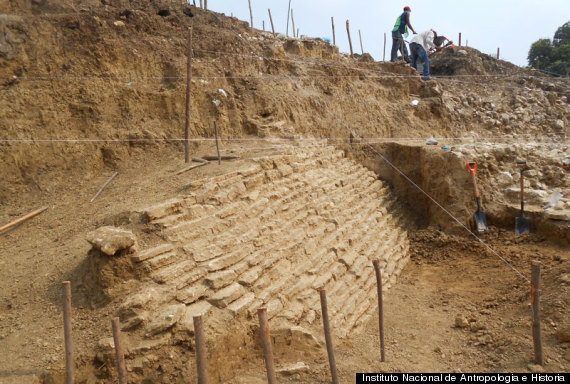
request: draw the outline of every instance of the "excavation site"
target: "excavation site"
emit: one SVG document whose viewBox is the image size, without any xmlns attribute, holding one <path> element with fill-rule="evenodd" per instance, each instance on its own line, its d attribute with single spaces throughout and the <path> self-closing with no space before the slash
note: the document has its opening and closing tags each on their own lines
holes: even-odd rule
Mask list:
<svg viewBox="0 0 570 384">
<path fill-rule="evenodd" d="M 296 37 L 251 28 L 248 22 L 185 2 L 0 0 L 0 371 L 0 383 L 46 384 L 65 383 L 260 383 L 306 383 L 355 382 L 356 372 L 570 372 L 570 141 L 570 82 L 489 56 L 472 47 L 451 46 L 430 55 L 432 80 L 426 81 L 405 62 L 376 61 L 368 54 L 348 54 L 322 38 Z"/>
</svg>

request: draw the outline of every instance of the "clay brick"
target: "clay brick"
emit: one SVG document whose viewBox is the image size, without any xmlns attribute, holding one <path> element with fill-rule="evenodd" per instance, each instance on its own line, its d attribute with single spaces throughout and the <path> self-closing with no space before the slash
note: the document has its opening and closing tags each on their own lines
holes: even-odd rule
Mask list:
<svg viewBox="0 0 570 384">
<path fill-rule="evenodd" d="M 233 283 L 233 284 L 217 292 L 212 296 L 207 301 L 218 308 L 224 308 L 242 296 L 246 293 L 246 289 L 238 283 Z"/>
</svg>

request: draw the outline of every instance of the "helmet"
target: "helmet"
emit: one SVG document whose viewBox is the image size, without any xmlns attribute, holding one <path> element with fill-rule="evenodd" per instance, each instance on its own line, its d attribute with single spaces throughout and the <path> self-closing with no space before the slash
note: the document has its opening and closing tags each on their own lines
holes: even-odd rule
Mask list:
<svg viewBox="0 0 570 384">
<path fill-rule="evenodd" d="M 409 6 L 405 6 L 404 9 L 404 11 L 411 11 L 411 8 Z"/>
</svg>

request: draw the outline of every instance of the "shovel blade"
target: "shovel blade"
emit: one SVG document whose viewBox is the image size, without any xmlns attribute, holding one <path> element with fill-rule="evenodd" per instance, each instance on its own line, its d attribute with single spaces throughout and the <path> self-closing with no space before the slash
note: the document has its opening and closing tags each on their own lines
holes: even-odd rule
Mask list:
<svg viewBox="0 0 570 384">
<path fill-rule="evenodd" d="M 526 233 L 529 233 L 530 229 L 530 222 L 529 218 L 522 216 L 520 217 L 516 217 L 515 222 L 515 234 L 518 235 Z"/>
<path fill-rule="evenodd" d="M 488 228 L 486 217 L 486 215 L 483 211 L 477 210 L 479 211 L 475 211 L 474 215 L 476 228 L 478 232 L 483 232 L 489 229 Z"/>
</svg>

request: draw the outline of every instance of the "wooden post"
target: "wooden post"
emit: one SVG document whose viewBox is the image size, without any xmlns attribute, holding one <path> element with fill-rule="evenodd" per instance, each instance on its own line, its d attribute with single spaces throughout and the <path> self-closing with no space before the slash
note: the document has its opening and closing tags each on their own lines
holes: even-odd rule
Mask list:
<svg viewBox="0 0 570 384">
<path fill-rule="evenodd" d="M 274 36 L 275 34 L 275 30 L 273 21 L 271 13 L 271 11 L 272 10 L 268 9 L 269 16 L 272 30 L 273 34 Z"/>
<path fill-rule="evenodd" d="M 289 0 L 288 10 L 287 15 L 287 19 L 286 36 L 288 37 L 289 20 L 290 11 L 291 7 L 291 0 Z"/>
<path fill-rule="evenodd" d="M 461 32 L 459 32 L 458 43 L 459 48 L 461 45 L 461 36 L 462 36 Z"/>
<path fill-rule="evenodd" d="M 188 48 L 187 57 L 187 77 L 186 100 L 186 110 L 185 119 L 186 117 L 185 126 L 185 163 L 190 163 L 189 146 L 189 137 L 190 121 L 191 105 L 190 101 L 191 89 L 191 80 L 192 58 L 192 27 L 190 27 L 189 34 Z M 199 2 L 202 3 L 202 0 Z"/>
<path fill-rule="evenodd" d="M 113 174 L 102 186 L 90 201 L 91 202 L 93 202 L 102 192 L 106 187 L 118 174 L 118 172 L 114 172 Z"/>
<path fill-rule="evenodd" d="M 262 20 L 262 29 L 264 33 L 265 31 L 265 22 L 266 21 Z"/>
<path fill-rule="evenodd" d="M 276 384 L 276 379 L 274 367 L 273 360 L 272 348 L 270 340 L 269 329 L 267 321 L 267 317 L 266 308 L 259 308 L 258 311 L 258 316 L 260 324 L 260 335 L 264 350 L 265 363 L 267 372 L 268 384 Z"/>
<path fill-rule="evenodd" d="M 335 17 L 331 17 L 332 30 L 333 44 L 334 45 L 336 45 L 335 31 L 334 18 Z"/>
<path fill-rule="evenodd" d="M 248 0 L 250 16 L 251 24 L 251 31 L 253 32 L 254 27 L 253 22 L 253 15 L 252 11 L 251 0 Z"/>
<path fill-rule="evenodd" d="M 383 61 L 385 61 L 386 44 L 386 33 L 384 33 L 384 40 L 383 55 Z"/>
<path fill-rule="evenodd" d="M 533 317 L 532 322 L 534 353 L 535 357 L 534 362 L 539 365 L 544 365 L 540 324 L 541 320 L 540 307 L 540 278 L 541 264 L 537 261 L 533 261 L 532 266 L 531 289 L 531 297 L 532 313 Z"/>
<path fill-rule="evenodd" d="M 291 18 L 293 33 L 293 37 L 298 37 L 295 33 L 296 31 L 294 17 L 293 9 L 291 9 Z"/>
<path fill-rule="evenodd" d="M 346 21 L 346 26 L 348 37 L 349 42 L 350 50 L 351 57 L 353 57 L 353 51 L 351 39 L 349 25 L 349 20 Z"/>
<path fill-rule="evenodd" d="M 466 45 L 464 46 L 468 47 L 468 40 L 466 40 Z"/>
<path fill-rule="evenodd" d="M 66 369 L 65 384 L 74 384 L 74 359 L 72 335 L 71 308 L 71 286 L 69 281 L 62 281 L 63 295 L 63 313 L 64 331 L 65 349 Z"/>
<path fill-rule="evenodd" d="M 203 8 L 203 0 L 200 0 L 200 8 L 204 9 Z"/>
<path fill-rule="evenodd" d="M 202 323 L 202 319 L 201 315 L 193 317 L 195 335 L 196 353 L 197 364 L 198 378 L 198 384 L 208 384 L 208 379 L 207 362 L 206 355 L 205 338 Z"/>
<path fill-rule="evenodd" d="M 404 44 L 405 44 L 403 39 L 402 37 L 400 51 L 401 51 L 402 59 L 406 60 L 405 59 L 404 48 L 405 47 Z"/>
<path fill-rule="evenodd" d="M 320 295 L 322 314 L 323 323 L 328 356 L 332 379 L 332 384 L 338 384 L 339 382 L 336 366 L 333 346 L 328 317 L 328 309 L 326 295 L 326 291 L 321 289 Z"/>
<path fill-rule="evenodd" d="M 385 349 L 384 338 L 383 315 L 383 302 L 382 281 L 382 277 L 380 268 L 378 260 L 374 260 L 373 265 L 375 270 L 377 282 L 378 301 L 379 321 L 379 335 L 380 339 L 381 361 L 385 363 Z"/>
<path fill-rule="evenodd" d="M 48 209 L 48 206 L 44 206 L 46 207 L 41 208 L 30 213 L 20 218 L 1 227 L 0 228 L 0 233 L 17 225 L 27 220 L 32 218 L 45 211 Z"/>
<path fill-rule="evenodd" d="M 121 336 L 120 327 L 120 322 L 118 317 L 112 318 L 112 330 L 115 347 L 116 360 L 118 373 L 119 384 L 127 384 L 127 373 L 125 364 L 124 353 Z"/>
<path fill-rule="evenodd" d="M 500 58 L 500 49 L 498 46 L 497 51 L 497 60 L 501 59 Z"/>
<path fill-rule="evenodd" d="M 204 0 L 204 9 L 207 10 L 208 8 L 208 0 Z"/>
<path fill-rule="evenodd" d="M 214 120 L 215 135 L 216 145 L 218 160 L 218 162 L 219 166 L 221 163 L 221 159 L 219 147 L 218 136 L 217 122 L 215 121 Z"/>
<path fill-rule="evenodd" d="M 361 54 L 365 53 L 363 51 L 363 47 L 361 34 L 361 30 L 359 28 L 358 33 L 359 31 L 359 37 L 361 49 Z"/>
</svg>

